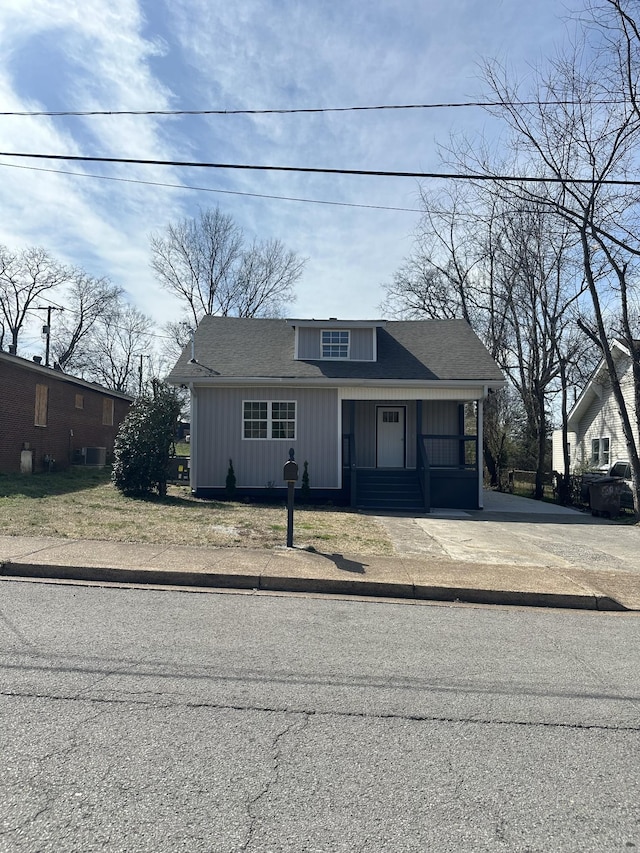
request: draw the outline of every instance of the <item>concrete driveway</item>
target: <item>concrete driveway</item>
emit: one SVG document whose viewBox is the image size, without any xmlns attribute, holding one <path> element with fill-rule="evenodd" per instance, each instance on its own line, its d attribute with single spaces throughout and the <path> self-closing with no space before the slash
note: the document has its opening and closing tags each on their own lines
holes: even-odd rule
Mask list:
<svg viewBox="0 0 640 853">
<path fill-rule="evenodd" d="M 380 516 L 400 554 L 427 554 L 451 559 L 461 563 L 479 563 L 500 565 L 607 570 L 640 571 L 640 525 L 593 517 L 588 513 L 507 494 L 485 492 L 484 511 L 435 510 L 427 516 L 408 518 Z"/>
</svg>

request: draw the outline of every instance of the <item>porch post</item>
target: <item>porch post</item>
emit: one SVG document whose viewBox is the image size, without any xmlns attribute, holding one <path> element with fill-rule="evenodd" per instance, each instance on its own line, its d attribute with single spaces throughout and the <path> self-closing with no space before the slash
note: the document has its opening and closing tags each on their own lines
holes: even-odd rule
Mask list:
<svg viewBox="0 0 640 853">
<path fill-rule="evenodd" d="M 458 444 L 459 444 L 458 455 L 458 464 L 462 469 L 465 465 L 465 443 L 464 439 L 465 429 L 465 403 L 458 403 L 458 434 L 460 437 Z"/>
<path fill-rule="evenodd" d="M 478 478 L 478 505 L 480 509 L 484 509 L 483 500 L 483 405 L 484 401 L 481 397 L 477 403 L 476 456 L 476 462 Z"/>
<path fill-rule="evenodd" d="M 194 493 L 198 487 L 198 429 L 200 425 L 198 417 L 198 397 L 193 382 L 189 384 L 190 395 L 190 427 L 189 470 L 190 488 Z"/>
<path fill-rule="evenodd" d="M 349 400 L 350 423 L 349 444 L 350 487 L 350 505 L 353 507 L 357 506 L 357 474 L 356 461 L 355 438 L 355 400 Z"/>
</svg>

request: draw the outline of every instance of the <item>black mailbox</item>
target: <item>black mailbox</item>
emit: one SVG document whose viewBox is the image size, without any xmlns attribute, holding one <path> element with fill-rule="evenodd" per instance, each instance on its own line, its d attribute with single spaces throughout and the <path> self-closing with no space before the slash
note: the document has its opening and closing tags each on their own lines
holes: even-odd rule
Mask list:
<svg viewBox="0 0 640 853">
<path fill-rule="evenodd" d="M 298 480 L 298 465 L 296 461 L 290 460 L 284 464 L 283 479 L 287 482 L 294 482 Z"/>
</svg>

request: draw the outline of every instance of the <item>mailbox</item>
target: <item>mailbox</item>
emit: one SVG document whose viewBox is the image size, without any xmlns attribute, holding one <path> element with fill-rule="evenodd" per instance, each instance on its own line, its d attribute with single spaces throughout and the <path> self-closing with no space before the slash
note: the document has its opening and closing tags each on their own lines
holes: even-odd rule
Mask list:
<svg viewBox="0 0 640 853">
<path fill-rule="evenodd" d="M 293 460 L 289 460 L 284 464 L 283 479 L 287 482 L 294 482 L 298 480 L 298 464 Z"/>
</svg>

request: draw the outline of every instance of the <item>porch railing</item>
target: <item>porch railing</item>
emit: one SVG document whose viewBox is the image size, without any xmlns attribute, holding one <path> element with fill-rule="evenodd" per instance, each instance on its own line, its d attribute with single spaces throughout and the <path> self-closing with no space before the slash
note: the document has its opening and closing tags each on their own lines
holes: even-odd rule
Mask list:
<svg viewBox="0 0 640 853">
<path fill-rule="evenodd" d="M 424 434 L 418 438 L 429 444 L 431 453 L 427 452 L 431 468 L 443 468 L 463 470 L 477 470 L 478 462 L 478 436 L 474 434 Z"/>
</svg>

